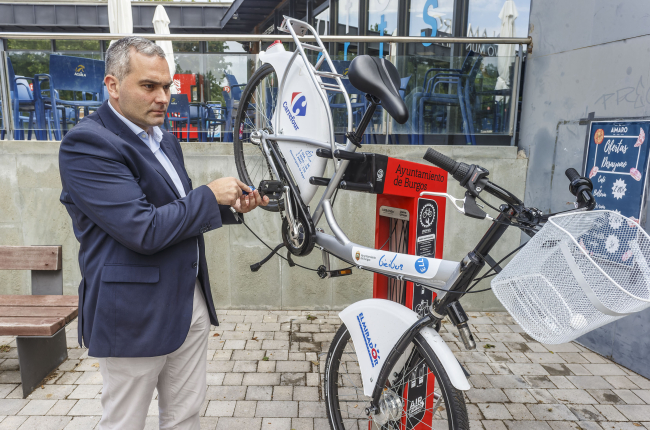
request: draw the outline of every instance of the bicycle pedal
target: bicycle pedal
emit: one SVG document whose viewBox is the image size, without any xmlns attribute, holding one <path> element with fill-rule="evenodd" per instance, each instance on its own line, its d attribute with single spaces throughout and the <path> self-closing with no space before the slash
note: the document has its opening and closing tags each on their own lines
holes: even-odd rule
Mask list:
<svg viewBox="0 0 650 430">
<path fill-rule="evenodd" d="M 265 195 L 269 197 L 269 199 L 277 200 L 281 198 L 284 190 L 284 185 L 282 181 L 272 181 L 262 180 L 259 185 L 258 190 L 261 197 L 265 196 Z"/>
<path fill-rule="evenodd" d="M 337 277 L 351 275 L 352 273 L 352 269 L 347 268 L 349 269 L 334 270 L 330 271 L 330 277 Z"/>
</svg>

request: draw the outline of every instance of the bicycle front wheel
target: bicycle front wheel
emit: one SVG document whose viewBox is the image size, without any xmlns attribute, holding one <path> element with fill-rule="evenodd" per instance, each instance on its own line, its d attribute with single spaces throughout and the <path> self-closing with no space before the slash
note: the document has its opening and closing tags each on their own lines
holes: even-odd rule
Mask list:
<svg viewBox="0 0 650 430">
<path fill-rule="evenodd" d="M 264 130 L 271 134 L 273 133 L 273 124 L 272 119 L 277 105 L 278 83 L 277 75 L 271 64 L 265 64 L 252 75 L 243 92 L 235 119 L 233 138 L 234 154 L 236 166 L 240 179 L 244 183 L 258 187 L 262 180 L 278 180 L 274 176 L 259 139 L 251 138 L 253 133 Z M 277 212 L 279 207 L 278 201 L 272 199 L 267 206 L 262 206 L 262 209 Z"/>
<path fill-rule="evenodd" d="M 331 343 L 325 367 L 325 396 L 327 417 L 333 430 L 373 430 L 377 429 L 406 430 L 423 430 L 430 429 L 469 430 L 469 423 L 463 392 L 454 388 L 444 368 L 434 352 L 421 335 L 417 335 L 390 373 L 391 377 L 383 385 L 382 401 L 386 413 L 368 417 L 364 411 L 370 404 L 370 397 L 364 395 L 358 359 L 363 357 L 363 350 L 358 357 L 346 326 L 342 324 Z"/>
</svg>

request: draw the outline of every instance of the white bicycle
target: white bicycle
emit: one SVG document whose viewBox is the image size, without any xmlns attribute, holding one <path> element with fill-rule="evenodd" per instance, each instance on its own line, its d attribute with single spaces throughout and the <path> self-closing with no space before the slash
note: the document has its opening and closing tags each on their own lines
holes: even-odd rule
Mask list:
<svg viewBox="0 0 650 430">
<path fill-rule="evenodd" d="M 447 424 L 449 429 L 470 429 L 462 391 L 470 388 L 465 372 L 438 332 L 445 316 L 457 327 L 467 349 L 475 348 L 467 317 L 458 300 L 478 283 L 477 276 L 486 263 L 497 270 L 498 266 L 488 254 L 509 226 L 515 226 L 533 235 L 549 216 L 533 208 L 528 208 L 515 196 L 488 180 L 488 171 L 480 166 L 459 163 L 429 148 L 424 159 L 448 172 L 467 189 L 465 199 L 456 199 L 446 194 L 427 192 L 421 194 L 449 198 L 457 210 L 471 217 L 491 220 L 492 224 L 477 245 L 460 263 L 368 248 L 351 242 L 336 222 L 331 208 L 338 189 L 378 193 L 383 186 L 379 172 L 387 157 L 356 151 L 378 105 L 401 124 L 408 120 L 408 112 L 399 94 L 399 74 L 391 63 L 383 59 L 360 55 L 351 62 L 347 75 L 352 85 L 367 94 L 367 109 L 355 130 L 350 99 L 338 73 L 315 29 L 306 23 L 286 17 L 280 29 L 292 35 L 297 50 L 288 53 L 279 41 L 260 54 L 262 65 L 250 79 L 242 95 L 235 122 L 234 149 L 238 172 L 243 182 L 255 185 L 272 200 L 264 209 L 281 214 L 283 242 L 261 264 L 285 245 L 294 256 L 308 255 L 316 245 L 324 255 L 319 274 L 322 278 L 347 274 L 345 270 L 331 270 L 328 258 L 332 255 L 359 268 L 438 290 L 438 296 L 422 317 L 404 306 L 388 300 L 370 299 L 355 303 L 339 313 L 343 323 L 334 337 L 326 361 L 324 388 L 328 420 L 333 429 L 428 429 Z M 333 94 L 343 98 L 347 111 L 346 145 L 336 143 L 329 98 Z M 570 168 L 567 172 L 580 208 L 592 209 L 594 204 L 589 181 Z M 496 219 L 489 217 L 476 203 L 484 191 L 503 201 Z M 320 200 L 313 210 L 308 206 L 319 186 L 326 187 Z M 333 236 L 316 227 L 324 215 Z M 336 171 L 331 178 L 322 178 L 329 160 Z M 300 42 L 299 36 L 314 35 L 315 45 Z M 306 50 L 314 54 L 311 62 Z"/>
</svg>

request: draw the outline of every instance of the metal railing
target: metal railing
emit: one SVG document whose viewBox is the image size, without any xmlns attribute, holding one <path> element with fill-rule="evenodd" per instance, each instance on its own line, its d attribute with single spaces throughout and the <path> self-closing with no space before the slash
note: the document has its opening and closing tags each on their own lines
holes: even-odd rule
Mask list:
<svg viewBox="0 0 650 430">
<path fill-rule="evenodd" d="M 519 45 L 519 52 L 514 66 L 513 89 L 514 109 L 510 109 L 509 133 L 511 137 L 511 145 L 515 145 L 516 125 L 521 69 L 523 58 L 523 45 L 527 45 L 530 51 L 533 42 L 531 37 L 450 37 L 396 36 L 348 36 L 324 35 L 320 37 L 323 42 L 344 43 L 348 42 L 367 43 L 432 43 L 480 45 L 485 44 L 510 45 Z M 134 35 L 153 40 L 170 41 L 208 41 L 258 42 L 261 51 L 261 43 L 279 40 L 283 42 L 293 42 L 292 36 L 288 35 L 258 34 L 171 34 L 167 35 L 147 33 L 138 33 Z M 84 33 L 0 32 L 0 53 L 4 50 L 3 39 L 34 40 L 117 40 L 134 34 Z M 3 125 L 9 136 L 13 135 L 14 126 L 11 114 L 11 105 L 9 101 L 9 92 L 7 70 L 4 58 L 0 54 L 0 100 L 5 100 L 2 104 Z M 315 38 L 311 35 L 298 38 L 303 42 L 315 42 Z"/>
<path fill-rule="evenodd" d="M 520 38 L 476 37 L 431 37 L 409 36 L 347 36 L 324 35 L 320 37 L 323 42 L 349 42 L 372 43 L 376 42 L 383 43 L 450 43 L 483 44 L 501 44 L 532 45 L 532 37 Z M 293 40 L 290 35 L 240 34 L 171 34 L 167 35 L 147 33 L 138 33 L 134 35 L 154 40 L 169 41 L 225 41 L 248 42 L 271 42 L 278 40 L 285 42 L 292 42 Z M 0 32 L 0 39 L 42 39 L 65 40 L 116 40 L 133 34 L 87 33 L 56 33 L 16 32 Z M 299 39 L 304 42 L 315 41 L 314 37 L 306 36 Z"/>
</svg>

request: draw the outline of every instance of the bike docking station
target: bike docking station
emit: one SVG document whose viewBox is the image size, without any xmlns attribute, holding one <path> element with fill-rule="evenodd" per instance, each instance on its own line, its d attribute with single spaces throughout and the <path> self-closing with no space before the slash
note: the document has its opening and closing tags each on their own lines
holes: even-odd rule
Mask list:
<svg viewBox="0 0 650 430">
<path fill-rule="evenodd" d="M 442 258 L 444 237 L 446 198 L 435 196 L 420 196 L 421 191 L 447 193 L 448 173 L 441 168 L 403 160 L 387 157 L 385 171 L 378 169 L 376 178 L 383 176 L 383 188 L 377 187 L 375 242 L 375 248 L 383 250 L 432 258 Z M 417 283 L 401 280 L 375 273 L 373 285 L 373 298 L 387 299 L 403 305 L 416 312 L 422 318 L 437 295 L 433 291 Z M 416 430 L 431 428 L 426 424 L 425 413 L 429 414 L 434 403 L 435 378 L 423 364 L 420 368 L 413 372 L 402 396 L 406 399 L 405 406 L 409 408 L 406 415 L 411 416 L 404 428 Z"/>
<path fill-rule="evenodd" d="M 377 187 L 375 242 L 375 249 L 433 258 L 442 258 L 444 237 L 446 198 L 437 196 L 419 196 L 422 191 L 447 193 L 447 172 L 437 167 L 393 158 L 386 157 L 386 170 L 377 169 L 377 183 L 383 175 L 383 187 Z M 389 299 L 407 307 L 422 316 L 426 310 L 433 302 L 435 295 L 433 291 L 413 282 L 403 281 L 375 273 L 373 285 L 373 298 Z"/>
</svg>

